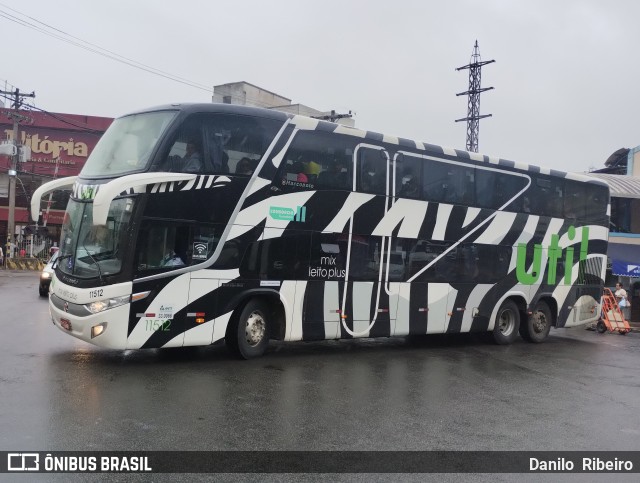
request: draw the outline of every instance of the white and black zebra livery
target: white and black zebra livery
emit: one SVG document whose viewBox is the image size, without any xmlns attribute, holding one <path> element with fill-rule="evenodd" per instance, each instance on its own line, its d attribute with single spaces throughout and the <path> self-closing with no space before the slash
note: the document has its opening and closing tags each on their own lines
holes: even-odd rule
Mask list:
<svg viewBox="0 0 640 483">
<path fill-rule="evenodd" d="M 278 307 L 279 319 L 270 336 L 286 340 L 310 340 L 360 336 L 382 336 L 491 330 L 499 306 L 506 297 L 514 297 L 522 301 L 524 312 L 545 295 L 556 301 L 555 314 L 560 325 L 575 325 L 593 317 L 593 302 L 599 295 L 592 290 L 574 286 L 522 285 L 516 279 L 516 253 L 514 249 L 507 276 L 497 283 L 487 284 L 459 283 L 385 282 L 348 282 L 337 280 L 269 280 L 243 279 L 238 268 L 217 269 L 216 258 L 225 244 L 234 241 L 243 245 L 285 236 L 288 231 L 304 229 L 325 233 L 342 233 L 350 223 L 354 231 L 381 237 L 401 237 L 516 246 L 520 243 L 547 245 L 553 233 L 566 238 L 570 223 L 559 218 L 397 198 L 392 200 L 386 212 L 380 208 L 386 202 L 373 195 L 346 191 L 321 192 L 313 190 L 274 195 L 272 184 L 283 155 L 298 131 L 319 131 L 351 136 L 358 142 L 382 146 L 390 153 L 401 151 L 430 154 L 450 161 L 498 167 L 522 174 L 537 173 L 599 184 L 582 176 L 515 163 L 511 161 L 345 127 L 297 116 L 287 121 L 263 158 L 243 191 L 216 254 L 196 271 L 181 270 L 171 277 L 151 277 L 134 282 L 134 292 L 154 291 L 156 299 L 132 304 L 127 343 L 128 348 L 209 344 L 225 337 L 227 325 L 243 302 L 252 297 L 270 297 Z M 158 305 L 169 299 L 174 304 L 175 318 L 183 324 L 180 332 L 147 334 L 142 328 L 146 313 L 155 313 Z M 598 275 L 602 276 L 606 257 L 607 226 L 603 223 L 590 226 L 589 256 L 599 264 Z M 309 217 L 306 222 L 275 220 L 268 216 L 269 205 L 304 206 Z M 170 191 L 169 186 L 145 188 L 150 195 Z M 202 178 L 189 188 L 216 186 Z M 206 313 L 206 323 L 196 324 L 192 314 Z M 576 241 L 563 247 L 575 246 L 576 253 L 581 239 L 577 236 Z M 187 294 L 176 300 L 171 294 Z"/>
</svg>

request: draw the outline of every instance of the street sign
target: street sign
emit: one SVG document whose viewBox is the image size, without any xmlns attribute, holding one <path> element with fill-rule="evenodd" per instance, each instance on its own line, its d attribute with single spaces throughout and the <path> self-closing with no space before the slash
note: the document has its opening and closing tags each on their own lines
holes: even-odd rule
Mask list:
<svg viewBox="0 0 640 483">
<path fill-rule="evenodd" d="M 640 277 L 640 263 L 632 264 L 625 261 L 615 260 L 614 258 L 612 265 L 612 271 L 613 275 L 633 277 Z"/>
</svg>

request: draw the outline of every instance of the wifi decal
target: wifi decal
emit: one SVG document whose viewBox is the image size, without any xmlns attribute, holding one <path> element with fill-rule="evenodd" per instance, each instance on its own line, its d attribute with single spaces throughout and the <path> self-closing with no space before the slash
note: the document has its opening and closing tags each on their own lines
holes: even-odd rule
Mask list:
<svg viewBox="0 0 640 483">
<path fill-rule="evenodd" d="M 208 255 L 208 243 L 204 242 L 194 242 L 193 246 L 193 250 L 192 259 L 195 260 L 206 260 Z"/>
</svg>

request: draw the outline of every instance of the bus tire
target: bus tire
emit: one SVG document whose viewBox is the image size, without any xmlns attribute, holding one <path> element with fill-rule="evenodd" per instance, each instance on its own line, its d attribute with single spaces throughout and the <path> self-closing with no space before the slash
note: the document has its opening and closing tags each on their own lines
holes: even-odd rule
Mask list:
<svg viewBox="0 0 640 483">
<path fill-rule="evenodd" d="M 520 325 L 520 335 L 526 340 L 533 343 L 541 343 L 548 337 L 552 323 L 552 318 L 551 311 L 547 303 L 540 301 L 536 305 L 531 315 L 529 315 L 525 323 Z"/>
<path fill-rule="evenodd" d="M 252 299 L 244 306 L 228 329 L 226 335 L 227 345 L 232 352 L 238 357 L 244 359 L 249 359 L 259 357 L 263 355 L 269 343 L 269 316 L 270 312 L 268 304 L 261 300 L 257 299 Z"/>
<path fill-rule="evenodd" d="M 492 331 L 494 342 L 500 345 L 507 345 L 512 343 L 518 335 L 520 322 L 520 313 L 516 304 L 511 300 L 508 299 L 503 302 L 498 311 L 496 317 L 493 332 Z"/>
</svg>

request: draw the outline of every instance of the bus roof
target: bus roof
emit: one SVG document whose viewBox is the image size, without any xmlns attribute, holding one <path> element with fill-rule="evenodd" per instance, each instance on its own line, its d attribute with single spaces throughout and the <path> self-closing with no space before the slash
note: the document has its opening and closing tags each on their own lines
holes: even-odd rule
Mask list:
<svg viewBox="0 0 640 483">
<path fill-rule="evenodd" d="M 124 116 L 157 111 L 170 110 L 183 112 L 186 114 L 215 112 L 253 116 L 281 121 L 283 122 L 293 117 L 293 115 L 279 111 L 261 108 L 219 103 L 174 103 L 143 109 L 129 113 Z"/>
</svg>

